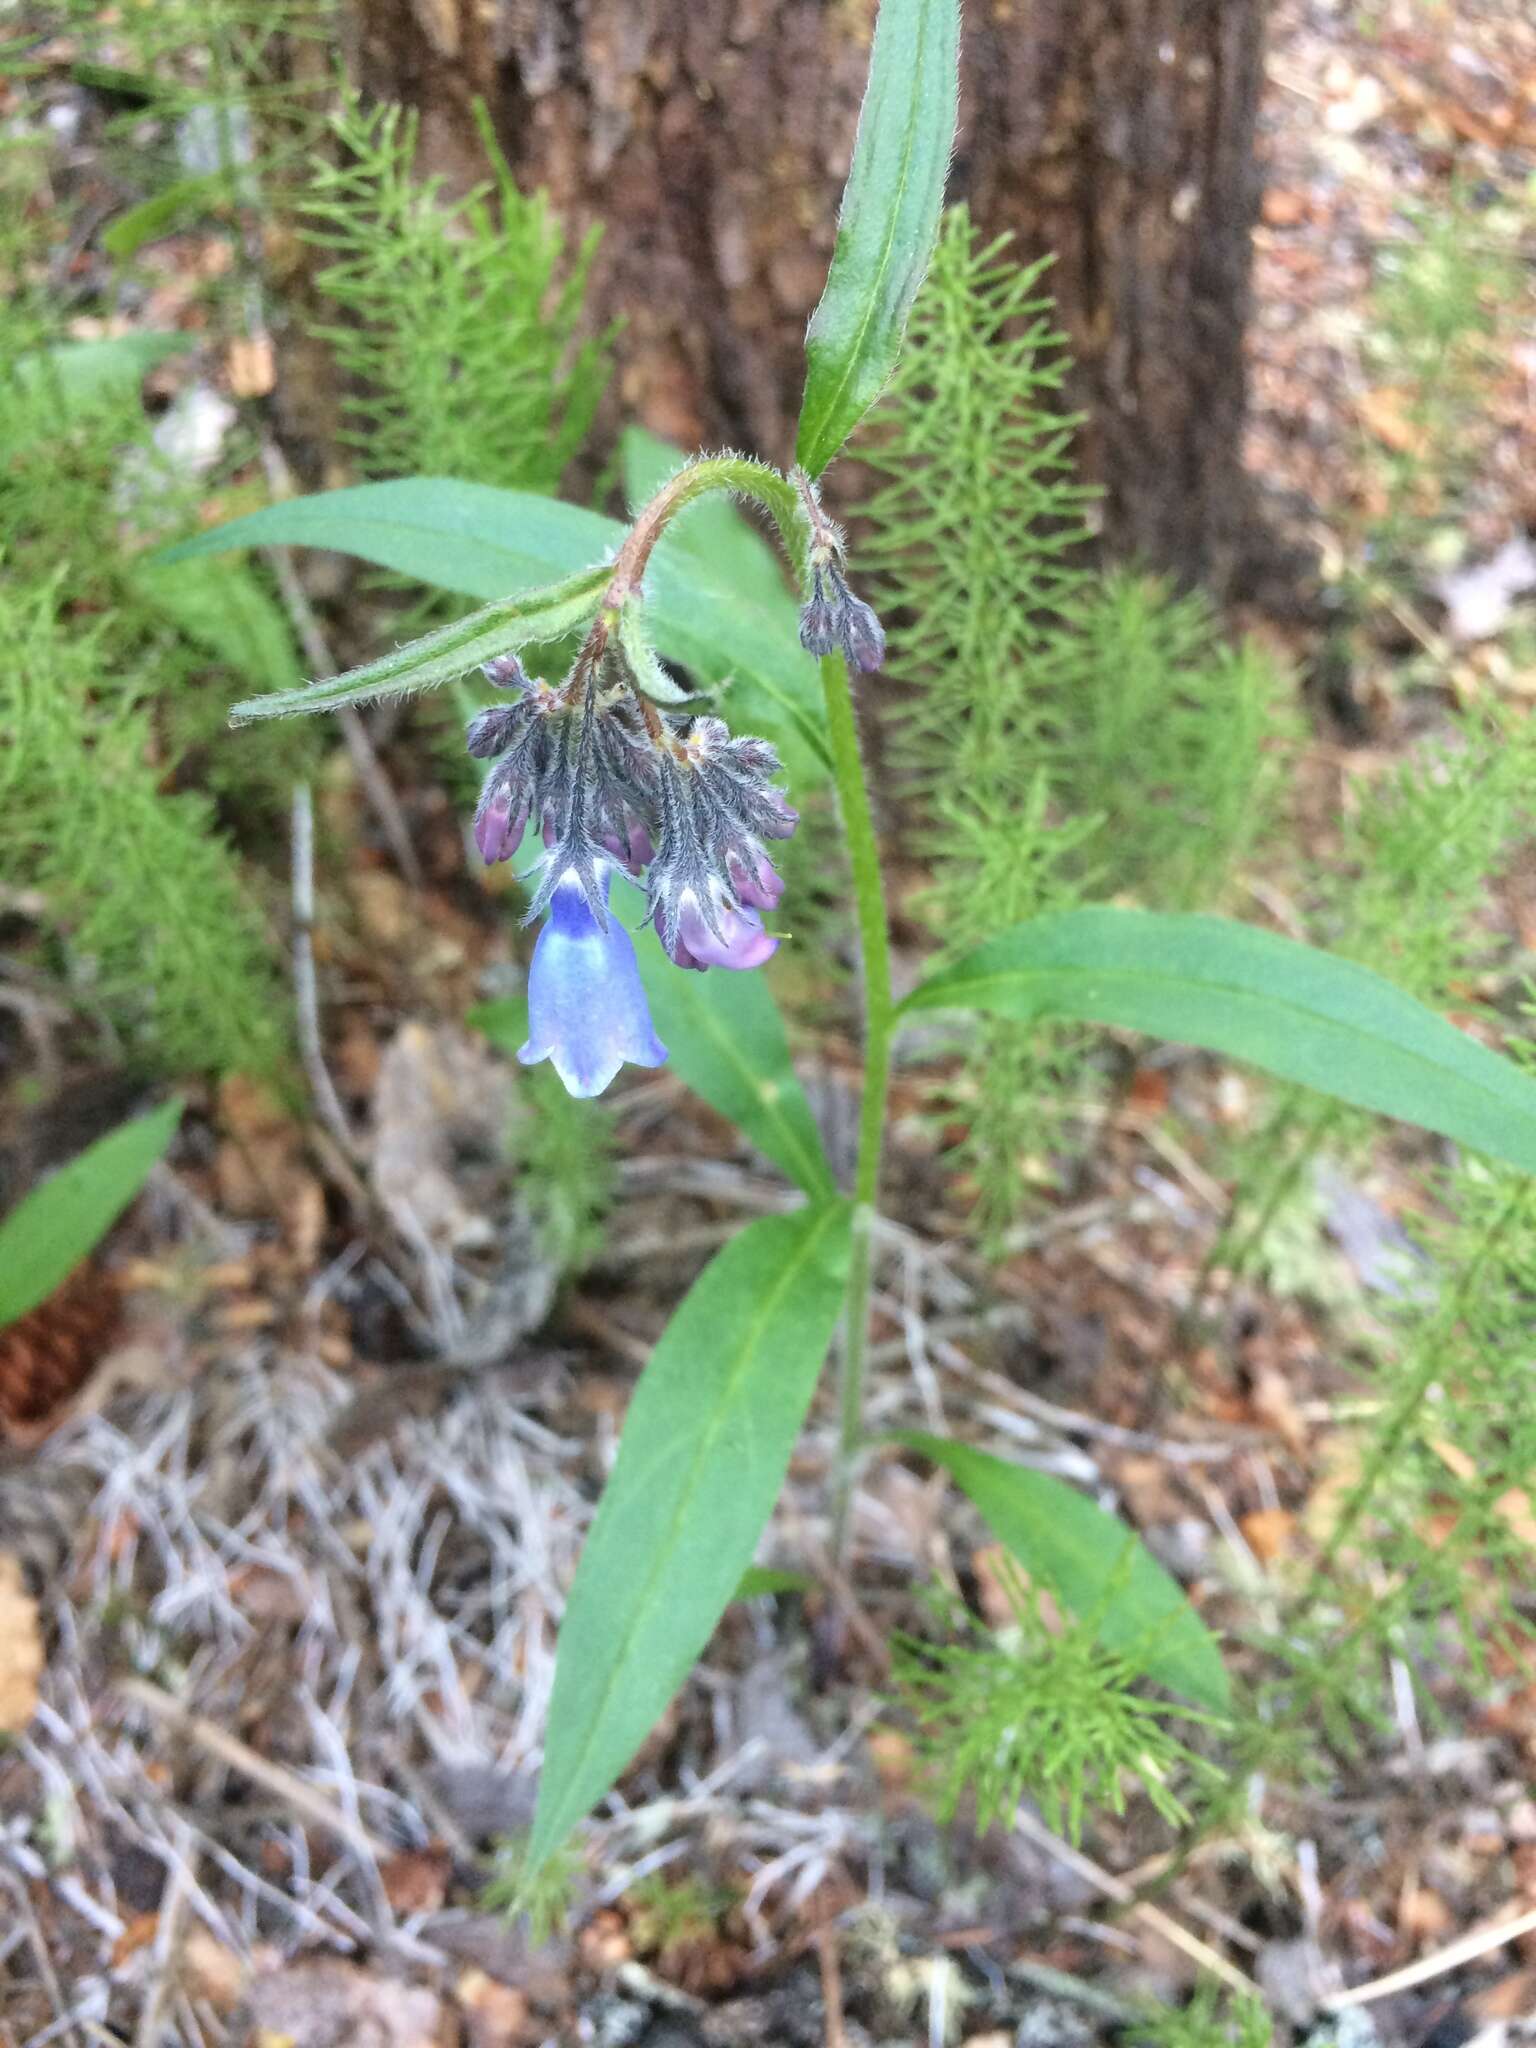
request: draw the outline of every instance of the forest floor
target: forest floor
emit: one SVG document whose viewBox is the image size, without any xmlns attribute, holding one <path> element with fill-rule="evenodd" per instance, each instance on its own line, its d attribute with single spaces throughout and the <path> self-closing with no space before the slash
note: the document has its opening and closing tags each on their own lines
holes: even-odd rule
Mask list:
<svg viewBox="0 0 1536 2048">
<path fill-rule="evenodd" d="M 1037 1816 L 982 1836 L 936 1823 L 915 1793 L 920 1760 L 884 1696 L 892 1632 L 913 1623 L 925 1581 L 997 1597 L 987 1533 L 953 1488 L 886 1453 L 868 1464 L 846 1580 L 823 1548 L 834 1413 L 819 1396 L 760 1557 L 809 1589 L 739 1602 L 587 1839 L 565 1928 L 540 1941 L 484 1900 L 498 1844 L 527 1825 L 560 1607 L 638 1368 L 691 1275 L 743 1219 L 789 1204 L 785 1188 L 664 1070 L 615 1093 L 618 1196 L 590 1267 L 562 1291 L 503 1159 L 515 1099 L 505 1062 L 459 1020 L 509 973 L 504 908 L 465 871 L 461 823 L 438 792 L 404 792 L 420 887 L 403 880 L 382 843 L 321 880 L 325 1051 L 348 1128 L 303 1120 L 239 1081 L 193 1103 L 181 1142 L 96 1269 L 0 1344 L 0 1686 L 38 1691 L 27 1734 L 0 1755 L 0 2042 L 511 2048 L 578 2039 L 606 2048 L 856 2048 L 859 2043 L 1086 2044 L 1118 2038 L 1142 2000 L 1170 2007 L 1203 1979 L 1257 1986 L 1281 2040 L 1429 2048 L 1536 2038 L 1536 1927 L 1511 1940 L 1499 1921 L 1536 1907 L 1536 1696 L 1428 1731 L 1401 1688 L 1398 1726 L 1323 1789 L 1269 1787 L 1259 1821 L 1169 1859 L 1170 1833 L 1141 1807 L 1094 1818 L 1077 1849 Z M 1039 1206 L 998 1264 L 979 1260 L 914 1077 L 901 1078 L 880 1264 L 872 1417 L 880 1427 L 946 1428 L 1088 1485 L 1130 1518 L 1214 1623 L 1263 1590 L 1328 1479 L 1349 1324 L 1391 1280 L 1391 1176 L 1337 1188 L 1294 1291 L 1230 1288 L 1198 1346 L 1179 1327 L 1225 1202 L 1198 1149 L 1200 1125 L 1247 1114 L 1243 1081 L 1184 1054 L 1136 1070 L 1065 1188 Z M 1363 354 L 1363 306 L 1375 255 L 1407 193 L 1432 202 L 1456 179 L 1536 177 L 1536 28 L 1525 4 L 1367 7 L 1279 0 L 1263 129 L 1270 181 L 1259 231 L 1251 466 L 1295 508 L 1327 566 L 1370 512 L 1360 440 L 1409 433 Z M 1467 562 L 1480 563 L 1536 525 L 1536 339 L 1505 366 L 1468 519 Z M 1309 775 L 1325 805 L 1342 747 L 1396 750 L 1411 728 L 1382 647 L 1365 649 L 1347 684 L 1355 731 L 1321 714 Z M 92 1075 L 0 1135 L 12 1160 L 67 1155 L 96 1127 Z M 847 1146 L 858 1082 L 852 1033 L 804 1069 L 835 1158 Z M 1458 691 L 1536 691 L 1488 639 L 1467 637 L 1451 664 Z M 45 1019 L 4 1051 L 25 1072 L 68 1060 Z M 1422 1981 L 1360 2001 L 1328 2031 L 1332 1999 L 1424 1961 Z M 1455 637 L 1454 598 L 1426 590 L 1404 631 Z"/>
</svg>

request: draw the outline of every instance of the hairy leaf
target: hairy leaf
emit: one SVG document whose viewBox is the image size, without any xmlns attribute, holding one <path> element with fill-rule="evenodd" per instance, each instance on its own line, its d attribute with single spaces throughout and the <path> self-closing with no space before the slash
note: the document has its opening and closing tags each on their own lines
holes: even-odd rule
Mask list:
<svg viewBox="0 0 1536 2048">
<path fill-rule="evenodd" d="M 636 949 L 654 1024 L 678 1074 L 697 1094 L 733 1123 L 792 1180 L 814 1198 L 832 1194 L 834 1182 L 810 1106 L 793 1067 L 782 1017 L 761 973 L 719 970 L 703 973 L 678 970 L 666 957 L 652 931 L 646 933 Z"/>
<path fill-rule="evenodd" d="M 953 1007 L 1020 1019 L 1063 1017 L 1136 1030 L 1217 1051 L 1362 1108 L 1400 1118 L 1536 1173 L 1536 1082 L 1372 971 L 1267 931 L 1222 919 L 1099 907 L 1053 913 L 1008 931 L 917 988 L 901 1006 L 903 1013 Z"/>
<path fill-rule="evenodd" d="M 779 1489 L 842 1304 L 852 1211 L 839 1202 L 752 1222 L 704 1269 L 664 1332 L 631 1399 L 615 1466 L 584 1549 L 561 1629 L 529 1862 L 541 1866 L 622 1772 L 703 1649 L 741 1581 Z"/>
<path fill-rule="evenodd" d="M 236 703 L 229 714 L 233 723 L 328 710 L 355 703 L 421 691 L 458 678 L 494 656 L 521 647 L 552 642 L 589 618 L 600 596 L 608 572 L 599 568 L 477 611 L 349 672 L 290 690 Z"/>
<path fill-rule="evenodd" d="M 797 437 L 797 461 L 814 477 L 824 471 L 883 388 L 897 363 L 906 321 L 936 240 L 957 116 L 959 11 L 957 0 L 881 0 L 850 174 L 845 188 L 829 277 L 807 331 L 807 380 Z"/>
<path fill-rule="evenodd" d="M 896 1440 L 946 1469 L 971 1499 L 993 1531 L 1030 1574 L 1078 1616 L 1093 1619 L 1100 1642 L 1139 1663 L 1150 1678 L 1203 1705 L 1222 1712 L 1229 1705 L 1229 1684 L 1216 1642 L 1179 1587 L 1129 1527 L 1061 1480 L 946 1439 L 918 1432 L 896 1432 Z"/>
<path fill-rule="evenodd" d="M 169 1145 L 182 1115 L 182 1103 L 177 1099 L 106 1134 L 28 1195 L 0 1224 L 0 1327 L 21 1318 L 47 1298 L 103 1237 L 136 1194 Z"/>
<path fill-rule="evenodd" d="M 280 502 L 169 549 L 165 560 L 253 545 L 317 546 L 348 552 L 380 566 L 468 596 L 506 600 L 563 577 L 592 573 L 623 543 L 624 528 L 599 514 L 539 495 L 446 479 L 424 478 L 364 485 Z M 711 574 L 701 560 L 679 550 L 655 560 L 646 578 L 648 623 L 661 653 L 691 669 L 705 688 L 730 687 L 728 709 L 734 726 L 772 738 L 799 786 L 826 778 L 827 760 L 817 670 L 779 620 Z"/>
</svg>

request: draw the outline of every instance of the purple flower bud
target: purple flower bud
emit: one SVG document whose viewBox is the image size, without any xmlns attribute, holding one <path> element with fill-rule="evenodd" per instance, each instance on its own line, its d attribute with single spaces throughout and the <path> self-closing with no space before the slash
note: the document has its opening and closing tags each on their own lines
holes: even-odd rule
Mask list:
<svg viewBox="0 0 1536 2048">
<path fill-rule="evenodd" d="M 837 652 L 840 647 L 837 607 L 823 593 L 821 578 L 817 576 L 813 597 L 803 606 L 800 616 L 799 635 L 802 647 L 817 658 Z"/>
<path fill-rule="evenodd" d="M 761 809 L 755 820 L 756 828 L 763 836 L 776 839 L 789 839 L 793 834 L 799 821 L 799 814 L 789 803 L 782 793 L 773 787 L 761 791 Z"/>
<path fill-rule="evenodd" d="M 472 758 L 488 759 L 500 754 L 508 747 L 526 715 L 520 706 L 493 706 L 481 710 L 469 720 L 466 730 L 466 748 Z"/>
<path fill-rule="evenodd" d="M 603 929 L 576 874 L 566 872 L 557 882 L 550 900 L 550 914 L 539 935 L 529 975 L 529 1037 L 517 1056 L 526 1066 L 550 1059 L 570 1095 L 587 1098 L 602 1093 L 626 1061 L 646 1068 L 662 1065 L 668 1053 L 654 1033 L 632 943 L 619 921 L 611 916 Z M 605 901 L 609 877 L 605 872 L 602 887 Z"/>
<path fill-rule="evenodd" d="M 529 678 L 516 652 L 508 652 L 493 658 L 482 664 L 482 673 L 495 688 L 510 690 L 528 690 Z"/>
<path fill-rule="evenodd" d="M 885 634 L 873 609 L 854 595 L 837 568 L 829 564 L 812 570 L 812 596 L 801 610 L 800 644 L 817 657 L 841 651 L 849 665 L 861 673 L 872 673 L 882 665 L 885 653 Z"/>
<path fill-rule="evenodd" d="M 886 644 L 884 631 L 874 610 L 866 603 L 848 593 L 840 633 L 843 650 L 851 667 L 864 674 L 874 673 L 883 665 Z"/>
<path fill-rule="evenodd" d="M 762 965 L 775 952 L 780 941 L 765 931 L 754 908 L 737 909 L 722 901 L 713 906 L 716 930 L 712 930 L 696 900 L 690 896 L 682 905 L 669 953 L 676 965 L 701 971 L 713 966 L 736 970 L 750 970 Z"/>
<path fill-rule="evenodd" d="M 761 849 L 751 848 L 744 852 L 733 851 L 727 863 L 730 882 L 741 904 L 760 910 L 776 910 L 783 894 L 785 883 Z"/>
<path fill-rule="evenodd" d="M 601 834 L 599 842 L 631 875 L 638 876 L 655 857 L 652 839 L 647 828 L 632 817 L 626 819 L 624 833 L 610 832 Z"/>
<path fill-rule="evenodd" d="M 482 858 L 488 865 L 510 859 L 520 845 L 527 823 L 527 807 L 514 811 L 510 794 L 504 792 L 499 794 L 477 814 L 474 825 L 474 838 Z"/>
</svg>

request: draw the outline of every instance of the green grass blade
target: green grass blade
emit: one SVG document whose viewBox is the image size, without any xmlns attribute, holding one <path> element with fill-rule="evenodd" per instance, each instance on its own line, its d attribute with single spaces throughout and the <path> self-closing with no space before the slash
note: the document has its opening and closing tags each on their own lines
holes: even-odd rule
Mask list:
<svg viewBox="0 0 1536 2048">
<path fill-rule="evenodd" d="M 0 1224 L 0 1327 L 15 1321 L 46 1300 L 106 1234 L 136 1194 L 171 1142 L 182 1115 L 182 1103 L 174 1098 L 155 1111 L 124 1124 L 97 1141 L 23 1199 Z"/>
</svg>

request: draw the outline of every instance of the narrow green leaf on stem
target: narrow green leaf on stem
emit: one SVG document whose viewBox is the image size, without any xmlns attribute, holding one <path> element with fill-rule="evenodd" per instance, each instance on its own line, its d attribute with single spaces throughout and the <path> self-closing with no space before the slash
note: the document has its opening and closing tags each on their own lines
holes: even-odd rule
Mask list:
<svg viewBox="0 0 1536 2048">
<path fill-rule="evenodd" d="M 230 711 L 231 723 L 334 710 L 344 706 L 427 690 L 458 678 L 497 655 L 525 646 L 553 642 L 590 619 L 606 580 L 606 570 L 594 569 L 524 596 L 490 605 L 342 675 L 237 703 Z"/>
<path fill-rule="evenodd" d="M 656 704 L 673 707 L 690 702 L 690 693 L 678 686 L 659 661 L 645 631 L 643 606 L 637 598 L 632 597 L 624 602 L 618 613 L 618 640 L 636 687 Z"/>
<path fill-rule="evenodd" d="M 173 332 L 146 332 L 57 345 L 17 357 L 7 372 L 24 390 L 54 390 L 69 408 L 99 402 L 136 390 L 149 370 L 173 355 L 186 352 L 195 345 L 195 336 Z"/>
<path fill-rule="evenodd" d="M 717 970 L 704 974 L 679 971 L 665 956 L 651 931 L 636 944 L 639 963 L 655 1027 L 679 1076 L 714 1109 L 732 1122 L 797 1185 L 815 1199 L 832 1195 L 835 1185 L 811 1108 L 793 1067 L 784 1023 L 762 973 Z"/>
<path fill-rule="evenodd" d="M 959 0 L 881 0 L 850 171 L 842 202 L 828 281 L 807 331 L 807 380 L 797 436 L 797 462 L 814 477 L 821 474 L 879 395 L 895 367 L 909 313 L 936 240 L 958 110 Z"/>
<path fill-rule="evenodd" d="M 529 1862 L 539 1868 L 616 1781 L 703 1649 L 739 1585 L 773 1506 L 842 1304 L 851 1223 L 846 1203 L 833 1203 L 751 1223 L 704 1268 L 660 1339 L 631 1399 L 615 1464 L 584 1549 L 562 1624 Z"/>
<path fill-rule="evenodd" d="M 598 573 L 625 541 L 625 528 L 600 514 L 535 494 L 435 477 L 368 484 L 279 502 L 184 541 L 159 558 L 169 562 L 250 545 L 311 546 L 342 551 L 427 584 L 481 599 L 506 600 L 557 580 Z M 647 624 L 660 653 L 688 668 L 703 690 L 729 689 L 726 709 L 737 730 L 761 733 L 777 745 L 792 783 L 801 789 L 826 781 L 829 760 L 814 665 L 778 611 L 770 612 L 720 581 L 700 555 L 661 547 L 645 578 Z M 725 485 L 761 484 L 761 464 L 723 465 Z M 793 496 L 778 478 L 777 512 L 790 519 Z"/>
<path fill-rule="evenodd" d="M 942 1008 L 972 1009 L 1019 1020 L 1059 1017 L 1135 1030 L 1239 1059 L 1358 1107 L 1390 1115 L 1536 1173 L 1536 1081 L 1370 970 L 1267 931 L 1218 918 L 1101 907 L 1057 912 L 1005 932 L 919 987 L 901 1004 L 901 1015 Z"/>
<path fill-rule="evenodd" d="M 1230 1686 L 1217 1644 L 1177 1583 L 1150 1554 L 1134 1531 L 1080 1492 L 1056 1478 L 946 1439 L 918 1432 L 896 1432 L 895 1440 L 949 1471 L 993 1531 L 1034 1580 L 1045 1586 L 1078 1617 L 1093 1620 L 1099 1640 L 1139 1664 L 1149 1678 L 1202 1705 L 1223 1713 L 1230 1704 Z"/>
<path fill-rule="evenodd" d="M 105 1235 L 136 1194 L 169 1145 L 179 1123 L 183 1105 L 176 1099 L 106 1134 L 28 1195 L 0 1224 L 0 1328 L 21 1318 L 46 1299 Z"/>
</svg>

